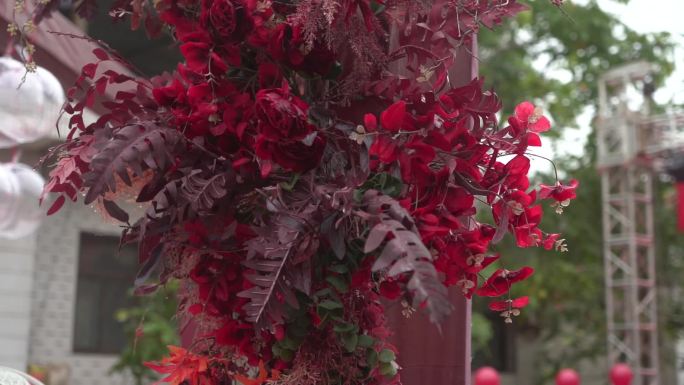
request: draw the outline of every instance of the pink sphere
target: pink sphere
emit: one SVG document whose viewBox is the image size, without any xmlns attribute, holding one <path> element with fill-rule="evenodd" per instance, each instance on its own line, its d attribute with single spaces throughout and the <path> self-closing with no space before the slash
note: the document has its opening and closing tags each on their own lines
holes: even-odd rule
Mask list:
<svg viewBox="0 0 684 385">
<path fill-rule="evenodd" d="M 474 381 L 475 385 L 500 385 L 500 377 L 498 373 L 494 368 L 490 367 L 482 367 L 475 372 Z"/>
<path fill-rule="evenodd" d="M 631 368 L 626 364 L 622 363 L 618 363 L 613 366 L 610 371 L 610 378 L 613 385 L 630 385 L 632 381 L 633 375 Z"/>
<path fill-rule="evenodd" d="M 580 385 L 580 376 L 575 370 L 571 369 L 563 369 L 556 375 L 556 385 Z"/>
</svg>

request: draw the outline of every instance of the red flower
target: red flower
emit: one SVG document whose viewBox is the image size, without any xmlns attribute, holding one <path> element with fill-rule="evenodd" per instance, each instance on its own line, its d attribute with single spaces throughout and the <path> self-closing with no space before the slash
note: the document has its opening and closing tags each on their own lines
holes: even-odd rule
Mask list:
<svg viewBox="0 0 684 385">
<path fill-rule="evenodd" d="M 325 147 L 325 140 L 318 134 L 309 146 L 301 141 L 271 141 L 262 135 L 257 140 L 255 147 L 256 155 L 260 158 L 266 160 L 271 160 L 279 165 L 286 170 L 298 172 L 303 172 L 311 169 L 317 167 L 323 154 Z"/>
<path fill-rule="evenodd" d="M 228 68 L 226 64 L 223 60 L 217 53 L 213 51 L 208 43 L 198 42 L 188 42 L 180 46 L 181 53 L 185 57 L 188 69 L 199 74 L 208 74 L 210 67 L 213 74 L 222 74 L 226 72 Z"/>
<path fill-rule="evenodd" d="M 560 236 L 560 234 L 549 234 L 544 240 L 542 243 L 544 249 L 549 250 L 555 248 L 556 243 L 558 240 Z"/>
<path fill-rule="evenodd" d="M 529 187 L 529 180 L 527 176 L 530 166 L 530 162 L 528 158 L 523 155 L 517 155 L 504 166 L 503 173 L 506 177 L 504 182 L 507 188 L 525 190 Z"/>
<path fill-rule="evenodd" d="M 237 16 L 235 8 L 231 0 L 214 0 L 209 11 L 209 19 L 216 32 L 222 37 L 228 37 L 235 31 L 237 23 Z"/>
<path fill-rule="evenodd" d="M 268 140 L 274 141 L 291 140 L 302 140 L 316 128 L 307 122 L 307 116 L 308 105 L 304 101 L 289 93 L 287 86 L 282 88 L 272 89 L 263 89 L 257 92 L 255 104 L 256 110 L 256 115 L 259 120 L 259 131 L 262 136 Z"/>
<path fill-rule="evenodd" d="M 397 160 L 399 153 L 399 149 L 396 143 L 390 138 L 386 136 L 377 136 L 373 142 L 369 150 L 369 154 L 372 160 L 377 159 L 384 163 L 391 163 Z"/>
<path fill-rule="evenodd" d="M 550 186 L 542 184 L 540 184 L 540 190 L 539 197 L 542 199 L 546 199 L 551 198 L 558 202 L 563 202 L 571 200 L 576 198 L 576 191 L 575 191 L 579 184 L 578 180 L 572 179 L 568 185 L 564 185 L 559 181 L 554 186 Z"/>
<path fill-rule="evenodd" d="M 514 308 L 520 309 L 526 307 L 529 303 L 529 296 L 524 296 L 515 299 L 493 302 L 489 304 L 489 309 L 493 311 L 505 311 L 510 310 Z"/>
<path fill-rule="evenodd" d="M 226 320 L 223 327 L 215 331 L 216 343 L 223 345 L 232 345 L 239 346 L 241 349 L 246 348 L 251 344 L 250 340 L 254 335 L 253 331 L 254 329 L 251 325 L 244 323 L 240 323 L 233 320 Z"/>
<path fill-rule="evenodd" d="M 266 62 L 259 65 L 258 69 L 258 73 L 259 85 L 261 89 L 276 87 L 282 84 L 283 77 L 281 71 L 276 64 L 268 62 Z"/>
<path fill-rule="evenodd" d="M 379 289 L 382 296 L 390 300 L 398 299 L 402 294 L 402 289 L 398 281 L 392 280 L 386 280 L 381 283 Z"/>
<path fill-rule="evenodd" d="M 539 133 L 547 131 L 550 129 L 550 123 L 548 119 L 542 115 L 541 110 L 537 108 L 531 103 L 526 101 L 517 105 L 515 109 L 515 114 L 509 119 L 509 123 L 517 128 L 528 130 L 535 133 Z"/>
<path fill-rule="evenodd" d="M 398 101 L 390 106 L 384 111 L 381 113 L 380 120 L 383 129 L 393 132 L 400 131 L 403 125 L 406 115 L 406 103 L 403 101 Z"/>
<path fill-rule="evenodd" d="M 534 269 L 530 267 L 524 267 L 518 270 L 512 271 L 503 269 L 499 269 L 495 271 L 477 292 L 478 295 L 492 297 L 496 297 L 504 294 L 509 291 L 512 284 L 525 280 L 533 274 Z"/>
<path fill-rule="evenodd" d="M 153 90 L 153 95 L 158 104 L 162 106 L 168 106 L 172 105 L 176 103 L 183 103 L 185 99 L 185 87 L 178 79 L 174 79 L 171 83 L 167 85 L 162 87 L 158 87 Z"/>
<path fill-rule="evenodd" d="M 284 63 L 294 69 L 325 75 L 329 72 L 335 59 L 335 55 L 323 45 L 319 43 L 314 44 L 310 47 L 306 46 L 303 34 L 303 27 L 299 24 L 294 24 L 287 22 L 278 24 L 270 37 L 268 45 L 268 50 L 273 58 Z"/>
<path fill-rule="evenodd" d="M 364 124 L 367 131 L 372 132 L 376 131 L 377 129 L 377 119 L 375 115 L 371 114 L 365 114 L 364 117 Z"/>
<path fill-rule="evenodd" d="M 205 225 L 201 221 L 197 220 L 192 222 L 186 222 L 184 225 L 184 229 L 187 234 L 189 243 L 196 246 L 200 245 L 205 241 L 208 236 L 208 231 Z"/>
</svg>

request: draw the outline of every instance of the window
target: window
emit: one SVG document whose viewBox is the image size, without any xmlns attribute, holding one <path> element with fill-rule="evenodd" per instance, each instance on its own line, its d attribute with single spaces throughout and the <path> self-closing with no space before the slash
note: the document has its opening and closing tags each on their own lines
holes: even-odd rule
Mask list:
<svg viewBox="0 0 684 385">
<path fill-rule="evenodd" d="M 496 313 L 485 309 L 483 314 L 489 322 L 491 329 L 491 336 L 487 345 L 474 350 L 472 367 L 476 368 L 484 366 L 491 366 L 501 372 L 516 372 L 516 346 L 515 342 L 516 328 L 517 324 L 506 324 L 503 319 Z"/>
<path fill-rule="evenodd" d="M 77 290 L 74 329 L 73 348 L 74 352 L 101 353 L 119 353 L 125 345 L 126 341 L 121 324 L 115 320 L 115 314 L 118 309 L 132 305 L 134 300 L 128 295 L 137 271 L 137 252 L 135 247 L 124 247 L 119 252 L 119 238 L 114 236 L 103 236 L 85 232 L 80 235 Z"/>
</svg>

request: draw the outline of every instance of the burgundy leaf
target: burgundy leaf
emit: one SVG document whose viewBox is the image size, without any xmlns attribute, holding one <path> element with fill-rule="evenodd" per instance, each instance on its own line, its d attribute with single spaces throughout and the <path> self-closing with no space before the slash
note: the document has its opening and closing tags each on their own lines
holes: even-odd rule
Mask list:
<svg viewBox="0 0 684 385">
<path fill-rule="evenodd" d="M 48 211 L 47 212 L 47 216 L 52 215 L 58 211 L 63 205 L 64 204 L 66 199 L 64 195 L 60 195 L 52 204 Z"/>
<path fill-rule="evenodd" d="M 107 212 L 111 217 L 120 221 L 121 222 L 128 223 L 129 219 L 129 215 L 115 203 L 112 201 L 104 199 L 103 202 L 104 207 Z"/>
</svg>

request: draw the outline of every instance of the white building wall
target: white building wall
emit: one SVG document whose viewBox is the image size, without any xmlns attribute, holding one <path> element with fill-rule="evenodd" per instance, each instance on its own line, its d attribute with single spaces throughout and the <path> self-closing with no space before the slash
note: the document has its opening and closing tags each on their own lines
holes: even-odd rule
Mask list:
<svg viewBox="0 0 684 385">
<path fill-rule="evenodd" d="M 25 370 L 27 365 L 29 346 L 29 335 L 34 262 L 35 236 L 29 236 L 18 240 L 0 239 L 0 365 L 11 367 L 20 370 Z"/>
<path fill-rule="evenodd" d="M 47 218 L 37 237 L 35 272 L 29 355 L 29 362 L 41 365 L 58 364 L 67 364 L 70 370 L 70 378 L 69 385 L 129 385 L 133 382 L 120 375 L 109 375 L 108 372 L 116 360 L 115 355 L 73 353 L 73 337 L 78 331 L 73 331 L 78 272 L 79 234 L 84 231 L 110 235 L 120 235 L 120 227 L 107 223 L 91 208 L 83 206 L 82 201 L 75 204 L 66 204 L 57 214 Z"/>
</svg>

